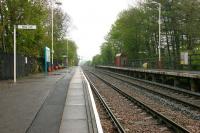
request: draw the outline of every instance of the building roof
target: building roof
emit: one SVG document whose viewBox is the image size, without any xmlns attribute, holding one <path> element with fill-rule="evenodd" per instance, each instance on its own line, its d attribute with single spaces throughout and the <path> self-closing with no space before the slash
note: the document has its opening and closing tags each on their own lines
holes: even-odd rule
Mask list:
<svg viewBox="0 0 200 133">
<path fill-rule="evenodd" d="M 126 54 L 122 53 L 118 53 L 117 52 L 116 57 L 126 56 Z"/>
</svg>

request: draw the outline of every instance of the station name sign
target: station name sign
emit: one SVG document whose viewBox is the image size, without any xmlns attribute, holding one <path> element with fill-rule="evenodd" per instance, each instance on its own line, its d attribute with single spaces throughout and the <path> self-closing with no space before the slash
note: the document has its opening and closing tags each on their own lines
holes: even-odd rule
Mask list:
<svg viewBox="0 0 200 133">
<path fill-rule="evenodd" d="M 18 29 L 36 29 L 36 25 L 18 25 Z"/>
</svg>

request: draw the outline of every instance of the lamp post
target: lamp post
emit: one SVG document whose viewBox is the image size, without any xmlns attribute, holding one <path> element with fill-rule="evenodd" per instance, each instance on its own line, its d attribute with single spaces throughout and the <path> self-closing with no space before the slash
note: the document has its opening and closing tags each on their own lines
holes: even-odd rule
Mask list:
<svg viewBox="0 0 200 133">
<path fill-rule="evenodd" d="M 51 24 L 52 28 L 52 67 L 53 65 L 53 59 L 54 49 L 53 45 L 54 47 L 54 34 L 53 36 L 54 29 L 53 31 L 54 19 L 53 21 L 54 17 L 54 14 L 53 16 L 54 12 L 54 3 L 53 0 L 51 0 L 52 11 L 51 12 L 52 26 Z M 57 2 L 55 4 L 59 5 L 63 5 L 62 4 L 61 2 Z"/>
<path fill-rule="evenodd" d="M 161 3 L 159 3 L 154 1 L 150 2 L 156 4 L 160 7 L 158 8 L 159 14 L 159 18 L 158 22 L 159 26 L 159 47 L 158 45 L 159 53 L 159 64 L 161 61 Z"/>
<path fill-rule="evenodd" d="M 53 52 L 54 54 L 53 43 L 54 39 L 53 38 L 54 37 L 53 34 L 53 12 L 54 14 L 53 9 L 53 0 L 51 0 L 52 10 L 51 14 L 52 12 L 51 16 L 52 14 L 51 18 L 52 17 L 52 52 L 51 50 L 52 54 L 52 67 L 53 65 Z"/>
</svg>

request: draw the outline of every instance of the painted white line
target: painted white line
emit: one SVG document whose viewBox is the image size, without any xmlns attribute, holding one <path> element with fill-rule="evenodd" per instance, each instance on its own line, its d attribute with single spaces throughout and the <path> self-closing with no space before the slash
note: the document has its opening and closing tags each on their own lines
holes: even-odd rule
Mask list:
<svg viewBox="0 0 200 133">
<path fill-rule="evenodd" d="M 99 115 L 97 111 L 96 105 L 94 99 L 90 85 L 88 81 L 83 72 L 82 70 L 82 74 L 86 82 L 87 86 L 91 101 L 93 110 L 94 112 L 96 122 L 98 133 L 103 133 L 102 124 L 101 126 Z"/>
</svg>

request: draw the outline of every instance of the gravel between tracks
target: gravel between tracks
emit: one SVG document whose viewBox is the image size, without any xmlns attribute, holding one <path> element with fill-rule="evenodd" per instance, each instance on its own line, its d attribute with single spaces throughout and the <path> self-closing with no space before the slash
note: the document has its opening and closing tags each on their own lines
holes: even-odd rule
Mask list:
<svg viewBox="0 0 200 133">
<path fill-rule="evenodd" d="M 104 107 L 100 102 L 95 93 L 93 93 L 97 109 L 97 110 L 99 114 L 102 127 L 104 132 L 107 133 L 118 133 L 117 129 L 115 128 L 108 114 L 107 114 L 105 109 L 104 108 Z"/>
<path fill-rule="evenodd" d="M 126 132 L 130 133 L 137 132 L 154 132 L 158 133 L 160 132 L 164 133 L 173 132 L 164 125 L 159 123 L 158 123 L 156 119 L 153 118 L 139 107 L 135 105 L 131 102 L 122 96 L 120 94 L 92 75 L 89 74 L 90 79 L 94 82 L 95 86 L 97 87 L 100 94 L 103 95 L 104 99 L 109 105 L 116 116 L 123 126 Z"/>
<path fill-rule="evenodd" d="M 148 97 L 153 98 L 162 102 L 162 103 L 167 105 L 176 110 L 182 111 L 185 115 L 187 115 L 193 119 L 196 120 L 200 120 L 200 111 L 198 109 L 192 108 L 189 107 L 183 104 L 177 103 L 176 103 L 172 100 L 166 99 L 151 93 L 151 92 L 142 89 L 138 89 L 136 88 L 139 92 L 139 90 L 142 91 L 143 94 L 149 94 L 146 96 L 150 96 Z M 151 90 L 158 92 L 164 95 L 166 95 L 180 99 L 184 101 L 187 100 L 192 102 L 196 102 L 196 104 L 199 104 L 199 97 L 193 97 L 184 95 L 180 93 L 178 93 L 172 90 L 163 88 L 159 86 L 154 85 L 140 81 L 139 81 L 124 77 L 123 80 L 125 80 L 132 83 L 139 85 L 142 85 L 143 87 L 147 87 Z M 121 77 L 117 75 L 113 75 L 121 79 L 123 77 Z"/>
<path fill-rule="evenodd" d="M 162 100 L 164 99 L 158 96 L 153 96 L 153 94 L 149 95 L 149 93 L 144 91 L 142 91 L 128 84 L 121 81 L 105 75 L 98 73 L 102 77 L 106 80 L 112 83 L 116 86 L 120 88 L 126 93 L 142 101 L 146 104 L 168 117 L 174 121 L 180 124 L 192 132 L 196 133 L 200 132 L 200 121 L 198 120 L 193 119 L 190 115 L 186 115 L 183 110 L 177 110 L 168 106 L 169 103 L 163 103 L 168 100 Z M 172 102 L 171 104 L 173 104 Z M 179 106 L 181 106 L 180 104 Z M 188 110 L 187 111 L 188 113 Z M 198 115 L 198 112 L 197 113 Z"/>
</svg>

